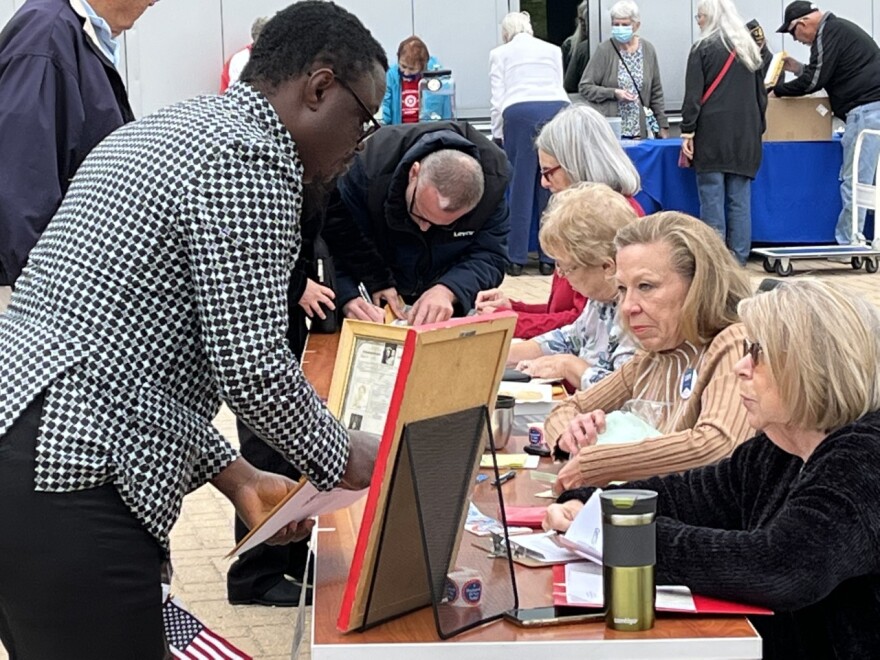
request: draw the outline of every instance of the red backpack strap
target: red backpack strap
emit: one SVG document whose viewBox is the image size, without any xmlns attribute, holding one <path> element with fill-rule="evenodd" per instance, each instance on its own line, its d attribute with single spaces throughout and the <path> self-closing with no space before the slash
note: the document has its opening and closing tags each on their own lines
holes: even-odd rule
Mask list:
<svg viewBox="0 0 880 660">
<path fill-rule="evenodd" d="M 701 105 L 706 103 L 706 102 L 714 92 L 732 65 L 736 57 L 735 51 L 731 51 L 721 71 L 703 95 L 701 101 Z"/>
</svg>

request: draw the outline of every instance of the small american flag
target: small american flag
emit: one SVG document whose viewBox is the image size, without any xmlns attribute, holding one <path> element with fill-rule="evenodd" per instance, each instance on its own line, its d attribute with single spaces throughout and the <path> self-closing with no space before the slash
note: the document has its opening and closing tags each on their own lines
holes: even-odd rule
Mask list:
<svg viewBox="0 0 880 660">
<path fill-rule="evenodd" d="M 166 636 L 171 654 L 176 658 L 191 660 L 252 660 L 251 656 L 241 651 L 203 625 L 200 621 L 187 611 L 176 598 L 168 598 L 163 608 L 163 617 Z"/>
</svg>

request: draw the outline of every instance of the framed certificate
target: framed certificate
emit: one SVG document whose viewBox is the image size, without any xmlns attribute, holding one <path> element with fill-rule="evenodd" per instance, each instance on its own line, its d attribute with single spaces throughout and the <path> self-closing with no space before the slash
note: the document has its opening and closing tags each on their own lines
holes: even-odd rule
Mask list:
<svg viewBox="0 0 880 660">
<path fill-rule="evenodd" d="M 378 435 L 382 435 L 402 357 L 406 328 L 359 321 L 346 320 L 343 325 L 328 401 L 328 409 L 349 429 L 366 431 Z"/>
<path fill-rule="evenodd" d="M 486 411 L 492 412 L 517 317 L 509 311 L 415 327 L 393 326 L 348 320 L 343 325 L 327 406 L 350 430 L 356 428 L 382 435 L 377 458 L 337 625 L 343 631 L 361 630 L 430 603 L 437 590 L 436 580 L 428 580 L 428 564 L 416 502 L 436 504 L 446 495 L 455 495 L 454 502 L 442 508 L 447 524 L 433 548 L 441 546 L 454 558 L 467 513 L 468 497 L 488 435 L 482 424 Z M 434 563 L 439 581 L 447 573 L 446 559 Z"/>
</svg>

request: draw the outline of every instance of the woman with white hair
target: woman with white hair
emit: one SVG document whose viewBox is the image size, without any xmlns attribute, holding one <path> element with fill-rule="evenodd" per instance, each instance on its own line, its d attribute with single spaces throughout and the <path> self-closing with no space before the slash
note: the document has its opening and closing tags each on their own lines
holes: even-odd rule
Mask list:
<svg viewBox="0 0 880 660">
<path fill-rule="evenodd" d="M 629 0 L 620 0 L 611 7 L 611 38 L 598 46 L 583 74 L 578 89 L 581 96 L 605 116 L 621 118 L 621 135 L 628 138 L 667 137 L 669 124 L 666 114 L 658 61 L 655 49 L 649 42 L 636 34 L 640 26 L 640 14 L 637 4 Z"/>
<path fill-rule="evenodd" d="M 629 482 L 622 487 L 657 491 L 657 583 L 685 585 L 705 596 L 741 601 L 773 609 L 776 615 L 751 618 L 763 641 L 764 659 L 880 658 L 880 454 L 880 340 L 880 314 L 875 306 L 832 285 L 814 280 L 790 281 L 738 304 L 747 335 L 735 367 L 741 404 L 757 436 L 739 446 L 730 457 L 712 465 L 670 475 Z M 565 531 L 594 490 L 590 487 L 565 492 L 549 510 L 544 527 Z"/>
<path fill-rule="evenodd" d="M 501 24 L 503 44 L 490 52 L 491 116 L 492 137 L 501 140 L 513 170 L 509 183 L 510 230 L 508 246 L 509 262 L 506 273 L 515 276 L 520 275 L 528 258 L 530 239 L 537 239 L 539 219 L 550 196 L 540 187 L 537 155 L 532 142 L 541 125 L 549 120 L 570 101 L 563 87 L 562 53 L 559 47 L 534 37 L 529 15 L 525 11 L 507 14 Z M 547 275 L 553 272 L 553 263 L 537 246 L 541 273 Z"/>
<path fill-rule="evenodd" d="M 741 265 L 746 263 L 751 248 L 751 206 L 750 185 L 762 161 L 762 134 L 766 128 L 764 115 L 767 99 L 763 84 L 761 52 L 731 0 L 698 0 L 696 19 L 702 33 L 688 57 L 681 129 L 683 154 L 692 160 L 697 177 L 701 219 L 717 231 Z"/>
</svg>

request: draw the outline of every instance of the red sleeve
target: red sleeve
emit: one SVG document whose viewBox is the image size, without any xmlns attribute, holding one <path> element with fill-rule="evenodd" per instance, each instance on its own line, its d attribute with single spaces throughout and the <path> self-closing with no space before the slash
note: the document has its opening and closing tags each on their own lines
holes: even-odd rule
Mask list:
<svg viewBox="0 0 880 660">
<path fill-rule="evenodd" d="M 529 339 L 573 322 L 582 311 L 586 303 L 586 298 L 572 289 L 567 280 L 554 273 L 549 300 L 547 304 L 528 305 L 524 303 L 511 301 L 512 309 L 518 313 L 518 318 L 514 336 L 523 339 Z"/>
</svg>

